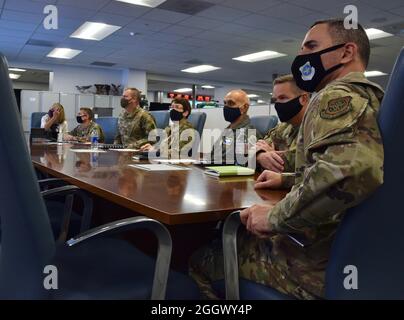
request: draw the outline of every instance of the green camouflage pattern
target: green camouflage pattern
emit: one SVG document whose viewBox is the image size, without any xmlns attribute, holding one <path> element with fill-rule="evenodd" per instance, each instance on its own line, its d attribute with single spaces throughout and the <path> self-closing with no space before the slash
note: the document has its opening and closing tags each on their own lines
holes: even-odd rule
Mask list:
<svg viewBox="0 0 404 320">
<path fill-rule="evenodd" d="M 173 122 L 172 126 L 167 126 L 165 129 L 166 138 L 161 142 L 160 147 L 160 153 L 163 155 L 167 154 L 172 158 L 177 158 L 181 155 L 181 151 L 186 145 L 189 150 L 192 146 L 191 140 L 192 142 L 195 137 L 196 132 L 191 123 L 185 118 L 184 118 L 177 122 Z"/>
<path fill-rule="evenodd" d="M 154 129 L 156 129 L 156 125 L 154 117 L 146 111 L 139 107 L 138 107 L 132 112 L 128 112 L 125 110 L 123 110 L 118 119 L 118 133 L 114 140 L 114 144 L 120 144 L 127 145 L 128 148 L 139 148 L 143 145 L 147 143 L 154 143 L 148 140 L 149 133 Z"/>
<path fill-rule="evenodd" d="M 300 126 L 294 126 L 285 122 L 286 123 L 281 123 L 276 126 L 267 133 L 264 139 L 268 144 L 273 146 L 276 151 L 284 151 L 281 155 L 284 161 L 284 172 L 294 172 L 295 168 L 295 158 L 297 141 L 297 137 L 299 130 Z"/>
<path fill-rule="evenodd" d="M 234 145 L 234 148 L 230 148 L 231 144 L 234 143 L 234 138 L 237 142 L 237 134 L 243 134 L 241 131 L 242 129 L 246 130 L 244 134 L 244 142 L 249 145 L 255 145 L 256 141 L 261 138 L 261 137 L 258 131 L 251 123 L 249 116 L 247 114 L 243 114 L 241 119 L 235 123 L 231 124 L 225 128 L 223 133 L 221 137 L 214 143 L 214 146 L 211 152 L 211 159 L 216 159 L 215 154 L 215 150 L 221 147 L 221 156 L 223 161 L 227 159 L 236 159 L 234 154 L 234 150 L 236 150 L 236 145 Z M 248 132 L 249 128 L 251 130 L 255 130 L 255 134 L 252 132 Z M 219 156 L 220 159 L 220 153 Z"/>
<path fill-rule="evenodd" d="M 325 297 L 325 272 L 332 243 L 338 226 L 346 210 L 361 202 L 383 183 L 383 164 L 384 156 L 382 140 L 377 122 L 377 117 L 383 92 L 379 86 L 367 80 L 362 73 L 356 72 L 347 75 L 330 83 L 317 94 L 310 102 L 302 123 L 297 139 L 296 160 L 296 183 L 286 197 L 268 212 L 268 221 L 272 236 L 264 239 L 249 235 L 242 227 L 239 233 L 239 260 L 240 276 L 269 286 L 300 299 L 312 299 Z M 204 296 L 208 298 L 217 298 L 210 283 L 223 277 L 222 253 L 218 243 L 209 246 L 195 253 L 190 262 L 190 274 L 198 283 Z M 300 246 L 289 238 L 286 234 L 292 234 L 304 239 L 305 247 Z"/>
<path fill-rule="evenodd" d="M 106 140 L 105 139 L 103 131 L 100 125 L 96 123 L 92 120 L 88 126 L 81 124 L 77 126 L 71 131 L 68 134 L 72 136 L 76 137 L 81 141 L 90 141 L 91 139 L 91 133 L 94 129 L 97 130 L 98 136 L 98 141 L 102 143 Z"/>
<path fill-rule="evenodd" d="M 377 120 L 381 100 L 383 96 L 383 90 L 377 85 L 367 80 L 362 73 L 354 72 L 334 81 L 321 90 L 311 101 L 304 117 L 298 137 L 296 156 L 296 181 L 290 193 L 269 212 L 268 220 L 271 230 L 278 235 L 273 238 L 273 250 L 274 262 L 290 281 L 301 285 L 303 290 L 320 297 L 324 296 L 325 271 L 333 239 L 338 226 L 346 210 L 361 202 L 383 183 L 383 171 L 384 151 Z M 307 247 L 303 249 L 284 236 L 287 232 L 297 234 L 305 239 Z"/>
</svg>

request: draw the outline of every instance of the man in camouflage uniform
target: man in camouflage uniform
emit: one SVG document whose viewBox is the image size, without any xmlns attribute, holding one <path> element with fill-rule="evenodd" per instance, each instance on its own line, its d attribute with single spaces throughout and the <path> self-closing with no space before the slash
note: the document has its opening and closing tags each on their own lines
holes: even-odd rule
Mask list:
<svg viewBox="0 0 404 320">
<path fill-rule="evenodd" d="M 258 132 L 251 123 L 248 115 L 248 111 L 250 103 L 247 93 L 239 89 L 237 90 L 233 90 L 226 94 L 224 101 L 224 106 L 223 111 L 225 120 L 231 123 L 223 132 L 220 138 L 215 143 L 211 153 L 211 159 L 216 162 L 220 162 L 224 161 L 229 164 L 230 162 L 234 163 L 237 159 L 236 153 L 243 151 L 243 155 L 247 153 L 247 147 L 242 150 L 238 151 L 238 147 L 237 142 L 242 141 L 244 146 L 251 145 L 255 145 L 257 139 L 261 138 Z"/>
<path fill-rule="evenodd" d="M 64 136 L 64 140 L 73 140 L 83 142 L 87 142 L 91 140 L 91 133 L 95 130 L 97 131 L 98 141 L 102 143 L 105 140 L 103 131 L 100 125 L 99 125 L 93 121 L 94 116 L 93 111 L 89 108 L 81 108 L 76 118 L 79 124 L 70 132 Z"/>
<path fill-rule="evenodd" d="M 318 93 L 310 102 L 302 123 L 298 137 L 296 157 L 296 183 L 284 199 L 275 205 L 255 205 L 242 211 L 240 217 L 247 230 L 253 234 L 246 235 L 245 229 L 240 230 L 239 244 L 240 252 L 240 276 L 272 287 L 295 298 L 308 299 L 325 297 L 325 272 L 333 239 L 339 224 L 346 210 L 358 204 L 371 194 L 383 181 L 383 146 L 377 122 L 377 117 L 383 92 L 379 86 L 367 80 L 363 73 L 368 63 L 370 52 L 369 41 L 361 25 L 358 29 L 344 29 L 342 19 L 317 22 L 306 34 L 297 65 L 292 71 L 299 87 L 311 91 L 299 82 L 299 75 L 304 82 L 314 78 L 314 72 L 301 67 L 306 60 L 306 65 L 316 64 L 316 72 L 322 69 L 309 58 L 320 55 L 320 62 L 326 71 L 313 87 Z M 197 254 L 191 262 L 191 273 L 209 297 L 215 297 L 209 283 L 223 277 L 223 268 L 217 248 L 209 248 Z M 289 238 L 288 233 L 303 238 L 306 245 L 304 249 Z M 275 188 L 282 182 L 267 175 L 265 183 Z M 326 48 L 331 48 L 337 44 L 342 44 L 335 49 L 322 52 Z"/>
<path fill-rule="evenodd" d="M 141 147 L 141 151 L 156 151 L 157 147 L 159 148 L 160 156 L 166 158 L 189 158 L 192 154 L 192 142 L 195 138 L 195 130 L 192 124 L 187 120 L 191 112 L 191 107 L 188 100 L 179 98 L 172 101 L 170 113 L 170 117 L 172 124 L 166 127 L 164 133 L 165 133 L 164 138 L 158 146 L 156 144 L 154 147 L 150 144 L 146 144 Z"/>
<path fill-rule="evenodd" d="M 267 133 L 263 140 L 259 140 L 256 145 L 257 153 L 257 162 L 262 169 L 267 169 L 276 172 L 294 172 L 295 168 L 295 159 L 297 135 L 307 106 L 310 99 L 309 93 L 303 91 L 296 86 L 293 75 L 289 74 L 275 78 L 273 85 L 273 98 L 275 102 L 275 108 L 281 123 Z"/>
<path fill-rule="evenodd" d="M 129 148 L 139 148 L 143 145 L 149 142 L 148 137 L 150 132 L 157 127 L 153 116 L 141 108 L 139 104 L 141 98 L 140 91 L 135 88 L 129 88 L 124 91 L 121 101 L 121 105 L 125 110 L 119 115 L 118 122 L 118 133 L 114 140 L 114 144 L 121 144 L 125 145 Z"/>
</svg>

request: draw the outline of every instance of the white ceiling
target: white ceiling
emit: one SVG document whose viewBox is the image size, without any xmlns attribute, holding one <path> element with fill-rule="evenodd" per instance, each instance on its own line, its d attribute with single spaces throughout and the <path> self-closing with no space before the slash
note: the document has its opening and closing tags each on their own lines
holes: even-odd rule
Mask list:
<svg viewBox="0 0 404 320">
<path fill-rule="evenodd" d="M 111 0 L 0 0 L 0 50 L 12 61 L 40 63 L 56 63 L 87 66 L 94 61 L 110 62 L 117 64 L 112 68 L 131 68 L 145 70 L 151 73 L 215 81 L 228 81 L 242 84 L 257 85 L 256 81 L 272 81 L 272 75 L 287 73 L 307 29 L 315 20 L 343 15 L 344 4 L 355 4 L 359 11 L 359 20 L 366 28 L 373 27 L 383 28 L 391 24 L 404 23 L 404 0 L 350 0 L 346 1 L 324 0 L 201 0 L 215 5 L 194 15 L 190 15 L 161 9 L 137 6 Z M 404 32 L 393 37 L 372 41 L 373 47 L 369 69 L 376 69 L 389 73 L 400 49 L 404 44 Z M 120 25 L 122 29 L 100 42 L 68 38 L 84 21 L 94 21 Z M 31 39 L 55 42 L 56 46 L 84 50 L 81 54 L 71 60 L 60 60 L 45 57 L 52 48 L 26 44 Z M 251 64 L 233 61 L 233 57 L 264 50 L 273 50 L 286 53 L 286 57 Z M 42 24 L 43 11 L 45 4 L 56 4 L 59 12 L 59 30 L 45 30 Z M 216 71 L 195 75 L 183 74 L 180 70 L 193 65 L 184 62 L 196 59 L 207 64 L 211 64 L 223 68 Z M 385 86 L 387 77 L 373 78 Z M 130 32 L 134 32 L 136 36 L 130 36 Z"/>
</svg>

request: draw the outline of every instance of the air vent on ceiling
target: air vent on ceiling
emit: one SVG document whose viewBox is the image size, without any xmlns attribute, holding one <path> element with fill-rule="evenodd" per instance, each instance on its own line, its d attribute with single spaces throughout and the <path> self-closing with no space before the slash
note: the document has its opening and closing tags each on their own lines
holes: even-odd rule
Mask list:
<svg viewBox="0 0 404 320">
<path fill-rule="evenodd" d="M 190 60 L 184 61 L 185 65 L 186 64 L 201 65 L 205 63 L 204 62 L 198 59 L 192 59 Z"/>
<path fill-rule="evenodd" d="M 50 41 L 34 39 L 29 39 L 26 43 L 26 45 L 38 46 L 45 47 L 57 47 L 58 43 Z"/>
<path fill-rule="evenodd" d="M 115 63 L 104 62 L 96 61 L 94 62 L 92 62 L 91 65 L 100 66 L 106 67 L 110 67 L 115 65 Z"/>
<path fill-rule="evenodd" d="M 260 84 L 272 84 L 272 82 L 271 81 L 263 80 L 261 81 L 255 81 L 255 83 Z"/>
<path fill-rule="evenodd" d="M 157 7 L 160 9 L 162 9 L 170 11 L 192 15 L 194 15 L 215 5 L 212 3 L 207 2 L 198 0 L 167 0 Z"/>
</svg>

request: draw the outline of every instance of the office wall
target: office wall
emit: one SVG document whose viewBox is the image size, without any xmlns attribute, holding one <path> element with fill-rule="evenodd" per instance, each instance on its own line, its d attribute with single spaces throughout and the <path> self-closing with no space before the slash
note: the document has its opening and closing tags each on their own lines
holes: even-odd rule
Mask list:
<svg viewBox="0 0 404 320">
<path fill-rule="evenodd" d="M 50 91 L 56 92 L 79 93 L 75 85 L 81 86 L 99 84 L 122 84 L 122 71 L 118 70 L 97 68 L 89 68 L 65 66 L 53 66 L 53 80 L 50 84 Z M 96 90 L 93 86 L 92 90 Z"/>
<path fill-rule="evenodd" d="M 48 84 L 36 83 L 27 82 L 13 81 L 13 88 L 15 89 L 30 90 L 45 91 L 49 90 L 49 86 Z"/>
<path fill-rule="evenodd" d="M 10 65 L 21 68 L 37 69 L 50 71 L 50 81 L 49 88 L 44 89 L 54 92 L 75 93 L 79 93 L 76 86 L 81 86 L 99 84 L 121 84 L 125 87 L 127 86 L 140 87 L 138 88 L 146 93 L 147 87 L 146 71 L 132 70 L 134 69 L 127 70 L 107 68 L 72 66 L 68 66 L 53 64 L 37 64 L 10 61 Z M 44 88 L 23 88 L 21 89 L 42 90 Z M 89 90 L 95 91 L 95 87 L 93 87 Z"/>
</svg>

